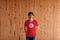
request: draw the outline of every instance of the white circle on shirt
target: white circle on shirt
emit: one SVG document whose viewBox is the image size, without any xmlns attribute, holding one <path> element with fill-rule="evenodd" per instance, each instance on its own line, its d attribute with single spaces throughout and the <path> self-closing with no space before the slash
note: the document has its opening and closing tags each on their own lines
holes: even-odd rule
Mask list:
<svg viewBox="0 0 60 40">
<path fill-rule="evenodd" d="M 29 25 L 29 28 L 33 28 L 34 26 L 31 22 Z"/>
</svg>

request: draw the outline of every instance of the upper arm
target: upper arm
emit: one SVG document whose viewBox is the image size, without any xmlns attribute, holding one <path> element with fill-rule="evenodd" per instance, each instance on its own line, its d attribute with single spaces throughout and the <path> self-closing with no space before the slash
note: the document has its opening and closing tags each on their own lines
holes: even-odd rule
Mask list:
<svg viewBox="0 0 60 40">
<path fill-rule="evenodd" d="M 26 21 L 24 24 L 24 28 L 26 25 Z"/>
<path fill-rule="evenodd" d="M 25 20 L 24 27 L 25 32 L 27 28 L 27 24 Z"/>
<path fill-rule="evenodd" d="M 35 20 L 35 25 L 38 26 L 38 22 L 36 21 Z"/>
<path fill-rule="evenodd" d="M 25 21 L 24 26 L 25 29 L 27 26 L 27 21 Z"/>
<path fill-rule="evenodd" d="M 35 21 L 36 23 L 35 24 L 37 29 L 39 29 L 39 26 L 37 21 Z"/>
</svg>

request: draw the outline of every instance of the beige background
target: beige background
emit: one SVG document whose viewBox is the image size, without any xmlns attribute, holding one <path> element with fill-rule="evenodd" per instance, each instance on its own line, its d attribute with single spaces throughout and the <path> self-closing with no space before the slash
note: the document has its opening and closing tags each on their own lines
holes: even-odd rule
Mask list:
<svg viewBox="0 0 60 40">
<path fill-rule="evenodd" d="M 60 40 L 60 0 L 0 0 L 0 40 L 25 40 L 25 33 L 23 28 L 24 26 L 24 22 L 27 18 L 27 15 L 29 11 L 30 11 L 34 12 L 35 16 L 35 18 L 38 22 L 40 27 L 38 28 L 40 28 L 38 32 L 37 30 L 37 40 Z"/>
</svg>

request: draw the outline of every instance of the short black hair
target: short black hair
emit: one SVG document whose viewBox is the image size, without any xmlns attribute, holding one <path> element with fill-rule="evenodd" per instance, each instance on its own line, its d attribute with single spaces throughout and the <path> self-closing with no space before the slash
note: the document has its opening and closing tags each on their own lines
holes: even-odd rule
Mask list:
<svg viewBox="0 0 60 40">
<path fill-rule="evenodd" d="M 33 12 L 29 12 L 28 15 L 29 16 L 32 14 L 34 17 L 34 13 Z"/>
</svg>

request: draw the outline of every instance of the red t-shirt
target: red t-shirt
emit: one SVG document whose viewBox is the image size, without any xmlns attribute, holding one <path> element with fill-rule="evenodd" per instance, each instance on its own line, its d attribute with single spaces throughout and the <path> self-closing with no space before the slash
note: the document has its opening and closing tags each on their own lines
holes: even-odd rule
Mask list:
<svg viewBox="0 0 60 40">
<path fill-rule="evenodd" d="M 33 37 L 31 36 L 36 36 L 36 28 L 38 25 L 37 21 L 35 20 L 34 20 L 31 22 L 28 21 L 30 20 L 26 20 L 24 26 L 24 27 L 28 27 L 27 28 L 26 36 Z"/>
</svg>

